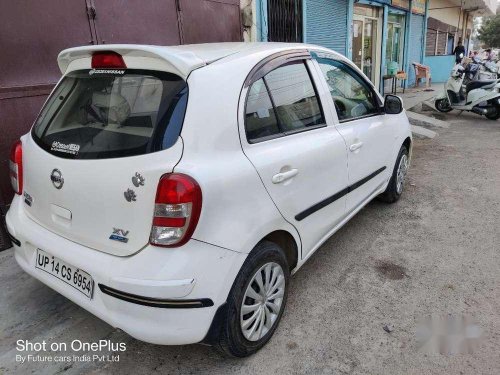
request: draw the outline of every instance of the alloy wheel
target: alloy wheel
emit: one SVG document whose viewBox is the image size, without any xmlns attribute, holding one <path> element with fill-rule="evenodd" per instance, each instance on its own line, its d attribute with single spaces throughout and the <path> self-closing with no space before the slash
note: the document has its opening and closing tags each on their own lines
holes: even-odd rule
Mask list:
<svg viewBox="0 0 500 375">
<path fill-rule="evenodd" d="M 284 273 L 282 268 L 278 263 L 270 262 L 265 264 L 257 270 L 253 276 L 245 292 L 242 303 L 240 317 L 240 324 L 242 332 L 245 338 L 250 341 L 258 341 L 268 333 L 276 322 L 282 308 L 282 304 L 286 285 Z"/>
<path fill-rule="evenodd" d="M 398 194 L 401 194 L 403 189 L 404 182 L 408 169 L 408 158 L 406 154 L 402 154 L 398 167 L 397 171 L 396 180 L 396 190 Z"/>
</svg>

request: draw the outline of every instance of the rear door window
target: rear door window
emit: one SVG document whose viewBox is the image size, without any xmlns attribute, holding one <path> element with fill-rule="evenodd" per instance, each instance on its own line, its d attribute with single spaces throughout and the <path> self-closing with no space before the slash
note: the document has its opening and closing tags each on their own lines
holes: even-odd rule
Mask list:
<svg viewBox="0 0 500 375">
<path fill-rule="evenodd" d="M 253 83 L 249 91 L 246 109 L 246 131 L 248 138 L 253 140 L 269 138 L 281 133 L 278 123 L 275 110 L 272 104 L 270 97 L 263 79 L 262 78 Z"/>
<path fill-rule="evenodd" d="M 245 127 L 248 141 L 252 143 L 264 141 L 269 139 L 315 128 L 326 125 L 318 96 L 304 61 L 301 60 L 285 64 L 273 70 L 263 77 L 252 84 L 249 90 L 246 104 Z"/>
<path fill-rule="evenodd" d="M 72 72 L 63 78 L 46 104 L 35 124 L 32 136 L 41 147 L 60 157 L 80 159 L 99 159 L 140 155 L 168 148 L 176 142 L 181 129 L 187 102 L 188 89 L 186 83 L 179 77 L 170 73 L 130 69 L 107 74 L 96 74 L 88 70 Z"/>
<path fill-rule="evenodd" d="M 282 127 L 284 132 L 292 132 L 319 125 L 325 124 L 325 122 L 314 87 L 304 62 L 300 61 L 287 64 L 276 69 L 267 74 L 265 78 L 271 96 L 274 102 L 279 121 Z"/>
</svg>

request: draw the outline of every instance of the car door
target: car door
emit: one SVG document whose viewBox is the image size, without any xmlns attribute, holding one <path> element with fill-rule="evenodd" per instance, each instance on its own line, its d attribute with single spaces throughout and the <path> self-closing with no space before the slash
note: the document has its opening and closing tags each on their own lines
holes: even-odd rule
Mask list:
<svg viewBox="0 0 500 375">
<path fill-rule="evenodd" d="M 244 99 L 242 139 L 243 151 L 256 169 L 263 183 L 278 209 L 286 220 L 296 227 L 300 235 L 302 243 L 302 258 L 318 247 L 331 231 L 344 217 L 346 199 L 344 195 L 338 194 L 348 185 L 346 144 L 334 124 L 334 118 L 330 110 L 323 110 L 322 103 L 327 97 L 328 93 L 324 91 L 319 93 L 312 78 L 312 63 L 303 57 L 292 61 L 284 56 L 281 66 L 273 59 L 273 69 L 264 75 L 257 72 L 242 93 Z"/>
<path fill-rule="evenodd" d="M 324 77 L 337 114 L 338 120 L 337 128 L 345 140 L 348 152 L 348 164 L 349 184 L 346 207 L 349 214 L 373 196 L 387 181 L 392 173 L 395 138 L 399 136 L 399 132 L 394 128 L 396 124 L 384 115 L 381 102 L 372 85 L 358 72 L 356 68 L 345 62 L 332 58 L 316 56 L 316 61 Z"/>
</svg>

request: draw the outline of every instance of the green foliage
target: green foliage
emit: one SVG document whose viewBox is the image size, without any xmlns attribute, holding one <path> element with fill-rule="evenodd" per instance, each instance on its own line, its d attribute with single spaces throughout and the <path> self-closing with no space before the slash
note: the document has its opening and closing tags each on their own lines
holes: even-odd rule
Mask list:
<svg viewBox="0 0 500 375">
<path fill-rule="evenodd" d="M 495 48 L 500 47 L 500 14 L 496 15 L 496 16 L 486 19 L 483 23 L 481 27 L 478 31 L 478 39 L 484 43 L 488 47 Z"/>
</svg>

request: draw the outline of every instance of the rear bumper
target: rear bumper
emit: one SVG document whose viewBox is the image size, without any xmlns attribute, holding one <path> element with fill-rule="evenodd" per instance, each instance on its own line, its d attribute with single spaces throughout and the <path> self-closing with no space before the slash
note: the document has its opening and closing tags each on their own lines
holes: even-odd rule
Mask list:
<svg viewBox="0 0 500 375">
<path fill-rule="evenodd" d="M 7 228 L 11 235 L 20 242 L 15 246 L 15 258 L 23 270 L 114 327 L 121 329 L 137 339 L 151 343 L 176 345 L 200 342 L 206 336 L 218 307 L 224 303 L 234 280 L 245 259 L 246 255 L 194 240 L 177 249 L 168 249 L 150 246 L 131 256 L 119 257 L 91 249 L 63 238 L 38 225 L 24 214 L 21 200 L 16 197 L 6 217 Z M 35 260 L 37 247 L 90 274 L 95 282 L 93 298 L 89 299 L 81 293 L 50 274 L 35 268 Z M 190 301 L 202 301 L 201 305 L 197 304 L 184 307 L 178 305 Z"/>
</svg>

